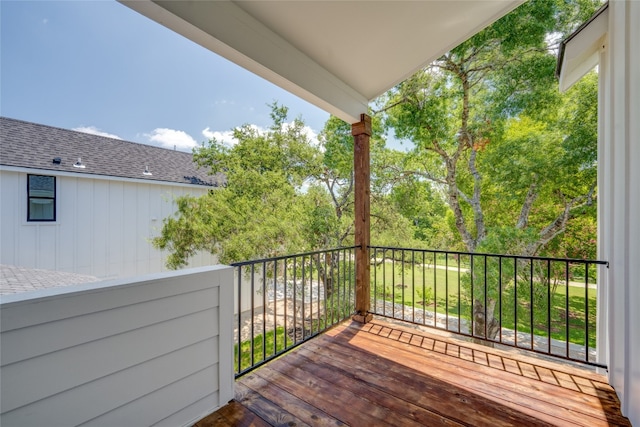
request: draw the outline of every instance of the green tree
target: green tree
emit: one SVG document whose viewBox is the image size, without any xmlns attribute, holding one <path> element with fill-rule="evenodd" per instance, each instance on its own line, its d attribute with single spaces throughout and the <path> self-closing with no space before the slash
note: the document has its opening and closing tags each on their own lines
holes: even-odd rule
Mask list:
<svg viewBox="0 0 640 427">
<path fill-rule="evenodd" d="M 167 263 L 169 267 L 176 268 L 185 265 L 189 257 L 198 251 L 204 250 L 217 255 L 220 261 L 225 263 L 253 258 L 274 256 L 278 254 L 296 252 L 307 248 L 302 227 L 305 213 L 304 198 L 300 190 L 307 180 L 317 172 L 319 151 L 310 144 L 304 132 L 304 123 L 299 119 L 286 126 L 287 108 L 273 104 L 271 116 L 274 122 L 269 130 L 262 132 L 247 124 L 234 130 L 235 145 L 230 146 L 213 139 L 202 147 L 195 150 L 194 157 L 199 166 L 209 168 L 212 174 L 225 174 L 226 185 L 201 197 L 186 196 L 178 198 L 176 215 L 164 220 L 161 235 L 153 240 L 154 246 L 171 251 Z"/>
<path fill-rule="evenodd" d="M 580 100 L 587 100 L 586 93 L 561 97 L 554 78 L 555 56 L 549 43 L 553 35 L 569 31 L 577 4 L 534 0 L 524 4 L 511 13 L 452 50 L 389 92 L 382 103 L 387 125 L 395 131 L 397 137 L 413 141 L 414 147 L 396 173 L 430 181 L 444 193 L 457 232 L 467 252 L 475 252 L 492 248 L 494 252 L 534 255 L 565 230 L 570 219 L 585 212 L 592 201 L 595 189 L 593 166 L 588 159 L 591 149 L 579 150 L 576 146 L 587 146 L 594 141 L 581 137 L 572 138 L 564 132 L 596 125 L 591 116 L 585 117 L 584 123 L 571 122 L 571 114 L 565 114 L 565 126 L 557 124 L 563 114 L 561 106 L 571 110 L 570 97 L 580 96 Z M 474 305 L 493 319 L 493 310 L 485 308 L 481 292 L 474 292 Z M 584 13 L 591 13 L 598 4 L 582 0 L 578 5 Z M 493 229 L 514 238 L 487 240 Z M 484 331 L 485 318 L 477 318 L 475 332 Z M 489 298 L 487 303 L 493 308 L 496 303 Z"/>
</svg>

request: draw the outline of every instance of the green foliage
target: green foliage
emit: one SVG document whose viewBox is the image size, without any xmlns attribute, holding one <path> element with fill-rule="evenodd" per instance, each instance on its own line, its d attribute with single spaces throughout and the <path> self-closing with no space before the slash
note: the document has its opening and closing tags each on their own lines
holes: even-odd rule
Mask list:
<svg viewBox="0 0 640 427">
<path fill-rule="evenodd" d="M 386 94 L 384 99 L 385 125 L 400 138 L 411 139 L 415 148 L 401 160 L 394 162 L 398 178 L 394 190 L 398 199 L 409 191 L 399 189 L 398 181 L 425 180 L 438 187 L 453 216 L 440 214 L 427 223 L 440 231 L 448 230 L 444 223 L 451 225 L 466 249 L 474 252 L 494 227 L 534 228 L 539 235 L 526 246 L 521 245 L 524 254 L 533 254 L 562 232 L 573 218 L 589 214 L 587 207 L 593 203 L 595 176 L 595 131 L 597 127 L 596 79 L 591 75 L 565 95 L 559 95 L 554 75 L 556 60 L 551 42 L 576 27 L 573 18 L 594 11 L 598 4 L 592 1 L 562 2 L 541 0 L 528 2 L 460 45 Z M 438 241 L 422 230 L 416 237 Z M 422 196 L 424 206 L 434 206 L 433 199 Z M 416 218 L 416 212 L 404 209 L 404 216 Z"/>
<path fill-rule="evenodd" d="M 226 177 L 226 186 L 211 191 L 206 195 L 198 198 L 187 196 L 177 199 L 177 212 L 175 216 L 164 220 L 161 235 L 152 241 L 156 247 L 170 251 L 167 266 L 177 268 L 186 264 L 189 257 L 201 249 L 218 255 L 220 261 L 225 263 L 259 257 L 274 256 L 278 254 L 297 252 L 307 247 L 302 227 L 305 210 L 305 198 L 301 191 L 302 185 L 319 169 L 319 151 L 309 143 L 303 131 L 304 125 L 299 119 L 285 126 L 287 108 L 273 104 L 272 109 L 273 126 L 266 132 L 260 132 L 252 126 L 246 125 L 234 130 L 235 145 L 229 146 L 214 139 L 193 154 L 200 167 L 208 167 L 212 173 L 223 173 Z"/>
<path fill-rule="evenodd" d="M 292 338 L 287 335 L 284 327 L 277 327 L 276 329 L 267 331 L 266 335 L 259 335 L 250 340 L 243 341 L 240 346 L 240 365 L 238 365 L 238 345 L 234 345 L 234 368 L 236 373 L 248 368 L 282 351 L 293 343 Z M 253 348 L 253 361 L 252 358 L 252 346 Z"/>
</svg>

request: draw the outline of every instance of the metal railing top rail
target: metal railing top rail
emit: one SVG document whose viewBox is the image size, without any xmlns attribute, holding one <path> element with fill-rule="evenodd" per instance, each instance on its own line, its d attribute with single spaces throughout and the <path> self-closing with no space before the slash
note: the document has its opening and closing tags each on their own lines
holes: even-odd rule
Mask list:
<svg viewBox="0 0 640 427">
<path fill-rule="evenodd" d="M 282 255 L 273 257 L 258 259 L 242 261 L 228 264 L 233 267 L 238 267 L 266 262 L 270 262 L 279 261 L 292 258 L 298 257 L 315 255 L 322 254 L 329 252 L 335 252 L 339 251 L 355 249 L 360 248 L 360 246 L 344 246 L 335 248 L 324 249 L 306 252 L 288 255 Z"/>
<path fill-rule="evenodd" d="M 375 246 L 368 246 L 369 249 L 405 251 L 411 251 L 418 252 L 422 251 L 430 253 L 443 254 L 482 256 L 504 258 L 511 258 L 529 260 L 552 261 L 557 261 L 574 263 L 605 265 L 609 269 L 609 261 L 586 259 L 564 258 L 519 255 L 511 254 L 500 254 L 476 252 L 454 251 L 431 249 L 397 247 Z"/>
</svg>

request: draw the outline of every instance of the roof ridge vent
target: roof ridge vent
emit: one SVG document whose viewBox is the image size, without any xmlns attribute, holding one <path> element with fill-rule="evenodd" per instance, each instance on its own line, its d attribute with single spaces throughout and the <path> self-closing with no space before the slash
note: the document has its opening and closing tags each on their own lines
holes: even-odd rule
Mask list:
<svg viewBox="0 0 640 427">
<path fill-rule="evenodd" d="M 78 157 L 78 158 L 77 162 L 72 165 L 76 168 L 79 168 L 84 169 L 85 167 L 85 166 L 82 162 L 81 157 Z"/>
</svg>

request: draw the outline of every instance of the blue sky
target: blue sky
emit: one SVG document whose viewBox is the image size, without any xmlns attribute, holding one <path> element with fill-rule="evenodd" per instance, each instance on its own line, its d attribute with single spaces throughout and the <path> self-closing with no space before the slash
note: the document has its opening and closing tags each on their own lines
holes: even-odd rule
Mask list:
<svg viewBox="0 0 640 427">
<path fill-rule="evenodd" d="M 190 151 L 190 146 L 208 140 L 212 135 L 222 139 L 233 128 L 246 123 L 266 128 L 271 124 L 269 104 L 275 101 L 290 108 L 289 118 L 301 117 L 314 133 L 320 132 L 329 114 L 300 99 L 114 1 L 14 1 L 0 0 L 0 115 L 63 128 L 105 133 L 122 139 Z"/>
</svg>

